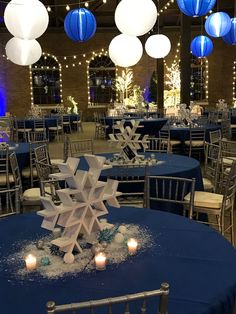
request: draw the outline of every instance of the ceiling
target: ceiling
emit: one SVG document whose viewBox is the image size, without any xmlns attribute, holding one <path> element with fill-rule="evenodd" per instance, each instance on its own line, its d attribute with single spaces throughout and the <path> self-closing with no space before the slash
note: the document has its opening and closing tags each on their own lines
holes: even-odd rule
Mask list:
<svg viewBox="0 0 236 314">
<path fill-rule="evenodd" d="M 88 0 L 89 4 L 88 9 L 92 11 L 96 17 L 97 23 L 97 29 L 102 31 L 106 30 L 108 31 L 112 29 L 116 28 L 114 20 L 114 11 L 120 0 L 106 0 L 107 2 L 103 4 L 103 0 Z M 67 13 L 66 6 L 68 4 L 70 5 L 70 9 L 74 9 L 79 7 L 79 0 L 40 0 L 46 7 L 51 6 L 49 29 L 62 28 L 64 23 L 64 19 Z M 160 14 L 159 22 L 161 26 L 165 28 L 170 27 L 178 27 L 180 24 L 180 17 L 181 13 L 175 1 L 169 5 L 167 10 Z M 214 11 L 226 11 L 232 18 L 234 15 L 234 6 L 236 6 L 236 0 L 218 0 L 217 4 L 214 8 Z M 3 28 L 5 27 L 3 17 L 4 10 L 6 5 L 4 2 L 0 2 L 0 24 Z M 169 0 L 159 0 L 159 10 L 163 9 L 166 5 Z M 202 18 L 192 18 L 192 25 L 201 25 Z M 81 7 L 83 7 L 84 0 L 81 0 Z M 153 0 L 157 4 L 158 0 Z"/>
</svg>

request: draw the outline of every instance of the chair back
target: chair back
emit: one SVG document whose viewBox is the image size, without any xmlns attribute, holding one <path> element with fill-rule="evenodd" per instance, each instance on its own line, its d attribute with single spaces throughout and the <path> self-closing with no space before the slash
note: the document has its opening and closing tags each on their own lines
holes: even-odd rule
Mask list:
<svg viewBox="0 0 236 314">
<path fill-rule="evenodd" d="M 220 139 L 222 138 L 221 131 L 219 128 L 218 130 L 210 131 L 209 133 L 210 143 L 215 144 L 219 144 Z"/>
<path fill-rule="evenodd" d="M 60 305 L 56 305 L 54 301 L 49 301 L 46 306 L 47 314 L 61 313 L 64 312 L 76 313 L 76 311 L 81 312 L 78 310 L 86 309 L 90 310 L 90 313 L 95 313 L 95 310 L 100 307 L 106 307 L 107 309 L 106 313 L 113 314 L 113 309 L 116 304 L 124 304 L 124 314 L 131 314 L 130 307 L 130 303 L 138 300 L 143 302 L 141 304 L 140 313 L 145 314 L 148 312 L 147 307 L 147 300 L 154 297 L 160 297 L 159 305 L 155 311 L 155 313 L 164 314 L 168 314 L 168 307 L 169 283 L 162 283 L 160 289 L 151 291 L 140 292 L 138 293 L 109 298 L 89 301 L 77 303 Z"/>
<path fill-rule="evenodd" d="M 50 160 L 48 149 L 47 145 L 45 144 L 38 146 L 34 148 L 35 161 L 38 162 L 39 162 L 51 165 Z"/>
<path fill-rule="evenodd" d="M 213 112 L 209 112 L 208 117 L 208 124 L 216 124 L 218 123 L 219 113 L 218 111 L 211 111 Z"/>
<path fill-rule="evenodd" d="M 160 137 L 156 138 L 150 137 L 146 140 L 148 140 L 147 147 L 145 150 L 145 152 L 152 152 L 165 153 L 169 153 L 170 151 L 170 138 L 162 138 Z"/>
<path fill-rule="evenodd" d="M 74 141 L 69 140 L 68 149 L 69 149 L 68 154 L 71 157 L 77 157 L 85 154 L 86 153 L 94 154 L 93 145 L 93 140 L 91 139 L 82 139 L 80 140 L 72 140 Z"/>
<path fill-rule="evenodd" d="M 19 191 L 19 196 L 21 200 L 22 198 L 23 191 L 22 188 L 22 183 L 20 171 L 18 164 L 17 157 L 15 152 L 12 152 L 9 157 L 9 158 L 11 169 L 12 174 L 14 179 L 14 183 L 15 187 L 18 187 Z"/>
<path fill-rule="evenodd" d="M 146 198 L 145 200 L 146 192 L 145 194 L 146 184 L 145 186 L 146 177 L 148 174 L 148 165 L 143 166 L 130 164 L 128 165 L 120 165 L 122 166 L 117 165 L 112 167 L 112 175 L 109 175 L 109 171 L 107 177 L 111 179 L 119 181 L 119 185 L 118 189 L 122 194 L 118 199 L 120 204 L 133 206 L 144 207 L 146 206 Z"/>
<path fill-rule="evenodd" d="M 231 124 L 230 120 L 222 120 L 221 124 L 221 128 L 222 138 L 224 138 L 230 140 L 231 138 Z"/>
<path fill-rule="evenodd" d="M 41 129 L 45 129 L 45 119 L 43 118 L 38 118 L 40 119 L 35 119 L 33 120 L 34 124 L 34 130 Z"/>
<path fill-rule="evenodd" d="M 3 144 L 3 142 L 0 146 L 0 175 L 3 177 L 5 177 L 5 180 L 3 180 L 5 184 L 3 184 L 9 188 L 10 187 L 9 176 L 9 146 L 7 144 Z"/>
<path fill-rule="evenodd" d="M 205 176 L 208 180 L 209 179 L 213 186 L 213 190 L 214 192 L 218 191 L 221 175 L 221 169 L 220 164 L 221 160 L 221 149 L 220 145 L 218 145 L 211 143 L 206 142 L 205 145 L 205 151 L 204 172 L 204 178 Z"/>
<path fill-rule="evenodd" d="M 45 131 L 30 131 L 32 132 L 28 132 L 27 137 L 27 141 L 30 143 L 41 143 L 41 144 L 49 142 L 48 141 L 48 137 L 47 139 Z"/>
<path fill-rule="evenodd" d="M 156 208 L 156 202 L 162 202 L 180 204 L 184 205 L 189 207 L 189 218 L 192 218 L 194 204 L 195 182 L 195 178 L 190 179 L 186 178 L 175 177 L 161 176 L 147 176 L 146 181 L 146 199 L 148 208 Z M 185 196 L 190 193 L 189 201 L 185 200 Z"/>
</svg>

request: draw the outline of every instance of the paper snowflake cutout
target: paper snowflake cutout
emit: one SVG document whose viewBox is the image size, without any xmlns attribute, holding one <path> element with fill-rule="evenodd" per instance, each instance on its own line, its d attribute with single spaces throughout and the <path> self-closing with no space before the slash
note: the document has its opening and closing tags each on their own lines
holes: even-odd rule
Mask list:
<svg viewBox="0 0 236 314">
<path fill-rule="evenodd" d="M 125 120 L 120 120 L 122 121 L 117 121 L 115 125 L 114 126 L 113 125 L 114 129 L 121 131 L 119 133 L 111 134 L 109 134 L 110 139 L 109 141 L 117 144 L 117 145 L 120 150 L 120 156 L 125 158 L 126 160 L 130 160 L 139 158 L 140 157 L 137 152 L 140 148 L 145 150 L 148 146 L 148 135 L 143 135 L 145 136 L 141 137 L 141 134 L 136 133 L 137 129 L 141 127 L 144 127 L 139 125 L 140 121 L 136 120 L 131 120 L 131 126 L 133 127 L 128 126 L 124 126 Z"/>
<path fill-rule="evenodd" d="M 65 252 L 64 259 L 65 263 L 72 263 L 74 260 L 73 249 L 82 253 L 82 249 L 79 243 L 79 235 L 83 234 L 87 237 L 87 241 L 91 243 L 95 242 L 97 233 L 102 229 L 98 218 L 108 213 L 105 201 L 111 206 L 120 207 L 116 197 L 122 194 L 117 191 L 118 181 L 108 179 L 107 182 L 99 181 L 99 177 L 104 165 L 106 158 L 92 155 L 84 155 L 89 167 L 89 171 L 77 170 L 80 159 L 69 157 L 66 163 L 62 163 L 58 165 L 60 172 L 50 175 L 52 178 L 66 181 L 68 188 L 62 189 L 57 191 L 58 196 L 62 204 L 57 207 L 49 197 L 41 197 L 42 203 L 45 209 L 36 213 L 44 218 L 41 227 L 52 231 L 56 225 L 63 227 L 63 231 L 62 236 L 50 242 L 59 247 L 61 251 Z"/>
</svg>

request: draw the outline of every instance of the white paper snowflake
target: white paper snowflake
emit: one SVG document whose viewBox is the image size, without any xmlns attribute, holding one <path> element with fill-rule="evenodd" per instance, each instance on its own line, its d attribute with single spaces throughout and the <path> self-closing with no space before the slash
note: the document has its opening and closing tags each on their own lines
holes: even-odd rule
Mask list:
<svg viewBox="0 0 236 314">
<path fill-rule="evenodd" d="M 52 178 L 61 180 L 65 178 L 68 188 L 56 191 L 59 197 L 62 205 L 56 206 L 50 198 L 46 197 L 40 197 L 45 209 L 36 213 L 44 218 L 41 226 L 46 229 L 53 231 L 56 225 L 63 227 L 62 236 L 50 242 L 59 247 L 61 251 L 65 252 L 64 259 L 65 263 L 72 263 L 74 260 L 73 250 L 83 252 L 79 242 L 79 235 L 86 235 L 87 242 L 92 243 L 96 241 L 97 232 L 101 230 L 101 226 L 98 217 L 109 213 L 104 203 L 106 202 L 111 206 L 120 207 L 116 197 L 122 194 L 117 191 L 118 181 L 114 180 L 109 180 L 107 182 L 99 181 L 99 177 L 107 158 L 93 155 L 84 155 L 89 167 L 88 171 L 80 170 L 76 171 L 80 160 L 77 158 L 68 157 L 67 162 L 58 165 L 60 172 L 51 175 Z"/>
<path fill-rule="evenodd" d="M 139 156 L 137 152 L 140 149 L 146 149 L 148 146 L 148 135 L 144 135 L 141 139 L 141 134 L 136 133 L 137 129 L 144 126 L 140 126 L 140 121 L 136 120 L 131 120 L 131 127 L 129 126 L 124 126 L 125 120 L 120 120 L 122 121 L 117 121 L 115 125 L 113 126 L 115 130 L 119 130 L 121 132 L 113 134 L 109 134 L 110 139 L 109 141 L 113 143 L 117 144 L 117 146 L 120 150 L 120 156 L 124 158 L 125 160 L 129 160 L 138 159 L 139 157 L 143 157 L 144 156 Z"/>
</svg>

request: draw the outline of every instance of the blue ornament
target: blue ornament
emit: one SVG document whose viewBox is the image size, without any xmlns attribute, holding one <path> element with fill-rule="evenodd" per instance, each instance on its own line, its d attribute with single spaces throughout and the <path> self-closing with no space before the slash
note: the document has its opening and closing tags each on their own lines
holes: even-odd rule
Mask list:
<svg viewBox="0 0 236 314">
<path fill-rule="evenodd" d="M 70 38 L 75 41 L 83 42 L 89 40 L 94 34 L 96 30 L 96 20 L 93 14 L 88 10 L 84 8 L 80 8 L 80 9 L 71 10 L 66 16 L 64 22 L 64 27 L 65 31 L 69 38 Z"/>
<path fill-rule="evenodd" d="M 202 16 L 209 12 L 214 6 L 216 2 L 216 0 L 177 0 L 178 5 L 180 10 L 186 15 L 194 17 Z"/>
<path fill-rule="evenodd" d="M 42 257 L 40 261 L 40 263 L 42 266 L 46 266 L 50 265 L 50 261 L 48 257 Z"/>
<path fill-rule="evenodd" d="M 224 36 L 223 35 L 223 40 L 227 43 L 231 45 L 236 45 L 236 17 L 231 19 L 231 27 L 228 33 Z"/>
<path fill-rule="evenodd" d="M 190 48 L 193 55 L 197 57 L 205 57 L 209 55 L 212 52 L 213 48 L 213 43 L 211 39 L 209 37 L 201 35 L 202 36 L 197 36 L 192 40 Z"/>
<path fill-rule="evenodd" d="M 220 37 L 224 36 L 230 31 L 231 25 L 231 20 L 228 14 L 224 12 L 218 12 L 210 15 L 207 19 L 205 23 L 205 29 L 207 33 L 211 36 L 216 37 Z"/>
</svg>

